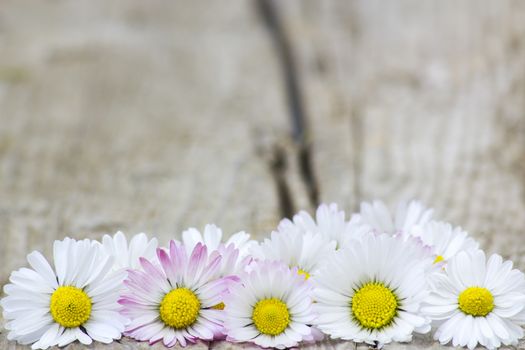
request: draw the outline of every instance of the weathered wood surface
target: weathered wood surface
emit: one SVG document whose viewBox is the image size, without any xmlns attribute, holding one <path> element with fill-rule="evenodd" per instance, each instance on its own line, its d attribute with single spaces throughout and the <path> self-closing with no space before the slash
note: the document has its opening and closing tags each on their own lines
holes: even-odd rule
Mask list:
<svg viewBox="0 0 525 350">
<path fill-rule="evenodd" d="M 525 20 L 525 3 L 518 1 L 298 1 L 175 2 L 130 0 L 28 1 L 6 0 L 0 7 L 0 283 L 5 283 L 10 271 L 25 264 L 25 255 L 34 248 L 50 255 L 52 239 L 68 236 L 97 238 L 120 229 L 132 233 L 142 231 L 159 236 L 163 244 L 187 227 L 216 222 L 228 233 L 245 228 L 259 238 L 268 233 L 282 217 L 302 208 L 310 210 L 320 201 L 336 201 L 349 211 L 356 209 L 360 201 L 381 198 L 392 204 L 401 199 L 419 198 L 436 208 L 437 216 L 463 226 L 479 239 L 484 249 L 512 259 L 525 270 Z M 421 336 L 412 344 L 390 344 L 386 349 L 445 349 Z M 150 347 L 125 340 L 108 346 L 91 346 L 97 349 L 145 349 Z M 323 343 L 308 348 L 365 349 L 350 343 Z M 217 342 L 191 348 L 233 349 L 240 346 Z M 0 335 L 0 349 L 25 349 L 7 342 L 3 330 Z"/>
</svg>

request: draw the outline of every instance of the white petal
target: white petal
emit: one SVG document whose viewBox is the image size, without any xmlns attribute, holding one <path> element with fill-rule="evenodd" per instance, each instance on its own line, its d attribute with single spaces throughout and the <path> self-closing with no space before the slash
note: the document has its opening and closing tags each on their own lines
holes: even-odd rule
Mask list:
<svg viewBox="0 0 525 350">
<path fill-rule="evenodd" d="M 52 346 L 56 344 L 59 333 L 60 326 L 59 325 L 55 323 L 56 324 L 52 324 L 42 336 L 39 341 L 34 344 L 32 348 L 46 348 Z"/>
<path fill-rule="evenodd" d="M 67 328 L 69 329 L 65 329 L 63 334 L 60 336 L 59 336 L 57 344 L 60 347 L 64 346 L 73 342 L 77 339 L 75 329 L 73 329 Z"/>
<path fill-rule="evenodd" d="M 509 335 L 508 331 L 499 317 L 491 313 L 486 318 L 492 330 L 499 338 L 504 339 L 508 339 Z"/>
<path fill-rule="evenodd" d="M 51 267 L 47 261 L 42 255 L 42 254 L 37 251 L 34 251 L 26 257 L 29 263 L 37 273 L 39 273 L 42 277 L 51 287 L 56 288 L 58 287 L 57 278 L 54 272 Z"/>
<path fill-rule="evenodd" d="M 75 328 L 75 331 L 76 337 L 82 344 L 87 345 L 91 344 L 92 343 L 92 339 L 86 334 L 78 328 Z"/>
</svg>

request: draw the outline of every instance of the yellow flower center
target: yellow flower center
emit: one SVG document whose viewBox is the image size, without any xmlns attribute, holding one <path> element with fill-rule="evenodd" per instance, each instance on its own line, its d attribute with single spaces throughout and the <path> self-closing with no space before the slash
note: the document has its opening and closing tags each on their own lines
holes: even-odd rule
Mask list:
<svg viewBox="0 0 525 350">
<path fill-rule="evenodd" d="M 485 288 L 481 287 L 469 287 L 460 294 L 458 298 L 459 309 L 466 314 L 471 315 L 477 317 L 481 316 L 485 316 L 491 312 L 494 308 L 494 300 L 493 296 L 489 290 Z"/>
<path fill-rule="evenodd" d="M 436 264 L 444 260 L 443 256 L 439 255 L 437 255 L 433 263 Z"/>
<path fill-rule="evenodd" d="M 55 322 L 66 328 L 72 328 L 80 326 L 86 322 L 90 318 L 92 307 L 92 302 L 88 295 L 81 289 L 71 286 L 59 286 L 51 296 L 50 305 L 50 312 Z"/>
<path fill-rule="evenodd" d="M 178 329 L 183 329 L 189 327 L 197 320 L 199 314 L 201 303 L 195 294 L 187 288 L 177 288 L 166 294 L 160 304 L 160 318 L 166 325 Z"/>
<path fill-rule="evenodd" d="M 363 328 L 372 329 L 378 329 L 390 324 L 396 315 L 399 304 L 396 295 L 388 288 L 381 283 L 377 282 L 370 282 L 363 285 L 360 289 L 356 291 L 351 300 L 351 307 L 353 316 Z"/>
<path fill-rule="evenodd" d="M 253 309 L 252 319 L 256 327 L 261 333 L 274 336 L 283 333 L 290 323 L 290 315 L 287 306 L 280 300 L 275 298 L 271 298 L 258 301 Z"/>
<path fill-rule="evenodd" d="M 303 269 L 299 269 L 298 272 L 299 275 L 303 275 L 306 280 L 308 280 L 310 278 L 310 274 L 304 270 Z"/>
<path fill-rule="evenodd" d="M 210 308 L 217 310 L 224 310 L 225 306 L 226 305 L 222 302 L 218 303 L 220 304 L 215 305 L 212 307 Z"/>
</svg>

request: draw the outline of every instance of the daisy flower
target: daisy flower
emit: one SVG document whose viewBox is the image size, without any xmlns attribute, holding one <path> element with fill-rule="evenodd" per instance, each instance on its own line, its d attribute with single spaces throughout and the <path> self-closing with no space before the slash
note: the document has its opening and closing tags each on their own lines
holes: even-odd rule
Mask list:
<svg viewBox="0 0 525 350">
<path fill-rule="evenodd" d="M 378 233 L 388 233 L 393 235 L 404 234 L 408 233 L 414 226 L 420 226 L 424 225 L 431 220 L 433 213 L 433 209 L 427 209 L 420 201 L 412 201 L 407 204 L 403 202 L 398 205 L 394 215 L 382 201 L 373 201 L 372 203 L 362 202 L 360 208 L 360 213 L 354 218 L 364 224 L 369 226 L 372 230 Z"/>
<path fill-rule="evenodd" d="M 265 239 L 262 244 L 254 247 L 252 251 L 254 258 L 261 260 L 279 261 L 285 264 L 291 268 L 298 267 L 298 273 L 303 275 L 307 279 L 311 276 L 315 276 L 322 265 L 330 254 L 335 252 L 336 245 L 336 241 L 328 241 L 319 233 L 315 234 L 311 232 L 303 233 L 294 225 L 285 226 L 281 226 L 281 232 L 272 231 L 270 239 Z"/>
<path fill-rule="evenodd" d="M 167 346 L 171 347 L 178 343 L 183 346 L 198 340 L 212 340 L 216 334 L 222 334 L 222 311 L 213 308 L 223 301 L 223 296 L 226 291 L 227 283 L 226 279 L 216 278 L 222 257 L 219 253 L 208 256 L 207 247 L 198 242 L 189 257 L 186 252 L 186 248 L 175 241 L 171 241 L 169 251 L 157 249 L 160 266 L 155 265 L 147 259 L 141 258 L 140 263 L 143 270 L 130 270 L 125 283 L 127 288 L 119 302 L 124 307 L 122 313 L 130 318 L 131 322 L 126 328 L 125 335 L 140 341 L 147 341 L 151 344 L 161 341 Z"/>
<path fill-rule="evenodd" d="M 345 244 L 349 239 L 358 238 L 368 230 L 354 220 L 349 222 L 345 220 L 345 212 L 338 210 L 337 204 L 333 203 L 331 204 L 321 204 L 316 211 L 315 219 L 305 211 L 301 211 L 293 217 L 293 220 L 283 219 L 278 226 L 278 231 L 282 232 L 289 231 L 298 230 L 303 233 L 317 233 L 323 236 L 327 241 L 336 241 L 336 247 L 339 248 Z"/>
<path fill-rule="evenodd" d="M 490 349 L 495 349 L 503 345 L 516 345 L 524 333 L 520 325 L 525 325 L 525 278 L 522 272 L 512 268 L 512 262 L 503 260 L 499 255 L 492 255 L 487 261 L 484 253 L 480 250 L 471 252 L 460 252 L 448 262 L 445 272 L 434 277 L 431 286 L 431 294 L 427 299 L 423 311 L 436 321 L 438 328 L 433 337 L 442 344 L 452 341 L 453 346 L 466 346 L 470 349 L 474 349 L 478 343 Z"/>
<path fill-rule="evenodd" d="M 10 283 L 3 288 L 7 296 L 1 300 L 4 318 L 8 321 L 5 327 L 9 331 L 8 338 L 25 345 L 32 344 L 32 349 L 45 349 L 55 345 L 64 346 L 77 340 L 84 344 L 91 344 L 93 340 L 109 344 L 115 339 L 120 339 L 127 320 L 117 312 L 120 306 L 117 302 L 121 284 L 125 276 L 125 271 L 109 273 L 113 265 L 113 259 L 102 251 L 99 246 L 90 240 L 77 241 L 67 238 L 62 241 L 54 241 L 54 269 L 37 250 L 26 256 L 31 268 L 23 268 L 13 272 L 10 277 Z"/>
<path fill-rule="evenodd" d="M 205 244 L 210 252 L 219 248 L 222 243 L 225 247 L 231 244 L 238 249 L 240 258 L 243 258 L 249 255 L 249 249 L 258 243 L 254 240 L 250 240 L 250 235 L 242 231 L 233 234 L 224 242 L 222 242 L 223 233 L 221 229 L 215 225 L 209 224 L 205 226 L 203 233 L 194 228 L 190 228 L 182 233 L 182 243 L 186 246 L 188 253 L 191 252 L 198 243 Z"/>
<path fill-rule="evenodd" d="M 211 252 L 210 258 L 217 254 L 222 256 L 221 262 L 217 277 L 222 277 L 226 278 L 230 281 L 236 282 L 239 280 L 238 275 L 243 272 L 249 265 L 253 259 L 250 255 L 241 258 L 240 251 L 232 244 L 227 245 L 229 246 L 221 245 L 216 250 Z"/>
<path fill-rule="evenodd" d="M 425 333 L 430 330 L 429 320 L 420 314 L 421 303 L 428 294 L 425 274 L 426 264 L 420 258 L 420 247 L 411 241 L 405 241 L 385 234 L 379 235 L 369 234 L 361 240 L 336 252 L 327 264 L 313 280 L 315 285 L 314 294 L 314 308 L 319 315 L 316 324 L 323 332 L 337 338 L 372 344 L 384 344 L 393 341 L 407 342 L 411 340 L 413 332 Z"/>
<path fill-rule="evenodd" d="M 222 230 L 213 224 L 209 224 L 205 226 L 203 234 L 193 227 L 183 232 L 182 237 L 182 242 L 189 256 L 197 244 L 200 243 L 206 246 L 209 255 L 218 252 L 222 257 L 220 269 L 217 277 L 224 277 L 228 276 L 231 280 L 236 280 L 235 276 L 243 271 L 245 267 L 249 264 L 252 259 L 250 250 L 259 244 L 255 241 L 250 239 L 250 235 L 242 231 L 234 234 L 224 243 L 222 241 Z"/>
<path fill-rule="evenodd" d="M 312 337 L 312 329 L 308 325 L 313 323 L 315 317 L 312 312 L 311 285 L 301 276 L 297 272 L 297 268 L 291 269 L 278 262 L 256 262 L 253 269 L 241 277 L 242 282 L 234 286 L 227 297 L 226 301 L 224 326 L 227 334 L 227 340 L 235 342 L 251 342 L 262 347 L 283 349 L 295 346 L 302 341 L 310 341 Z"/>
<path fill-rule="evenodd" d="M 473 238 L 469 237 L 468 233 L 459 227 L 452 227 L 449 223 L 432 221 L 421 227 L 416 227 L 409 233 L 413 236 L 421 240 L 424 245 L 430 248 L 431 254 L 435 258 L 434 263 L 444 262 L 445 263 L 460 252 L 463 251 L 478 251 L 479 245 Z"/>
<path fill-rule="evenodd" d="M 120 231 L 113 236 L 108 235 L 104 235 L 102 241 L 102 247 L 107 254 L 114 257 L 114 264 L 113 269 L 115 270 L 132 268 L 133 269 L 139 268 L 139 258 L 144 257 L 150 260 L 155 258 L 155 254 L 158 244 L 157 238 L 148 239 L 145 233 L 141 233 L 133 236 L 128 246 L 127 237 Z"/>
</svg>

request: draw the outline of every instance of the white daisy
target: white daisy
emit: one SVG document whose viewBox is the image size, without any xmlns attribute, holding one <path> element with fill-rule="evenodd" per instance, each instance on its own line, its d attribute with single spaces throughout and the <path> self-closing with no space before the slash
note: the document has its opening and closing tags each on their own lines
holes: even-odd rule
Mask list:
<svg viewBox="0 0 525 350">
<path fill-rule="evenodd" d="M 524 333 L 520 325 L 525 325 L 525 278 L 522 272 L 512 268 L 512 262 L 503 260 L 499 255 L 492 255 L 487 261 L 484 253 L 480 250 L 459 253 L 449 261 L 443 274 L 435 275 L 431 284 L 431 295 L 427 299 L 423 311 L 436 321 L 438 328 L 433 337 L 442 344 L 452 341 L 453 346 L 466 346 L 470 349 L 474 349 L 478 343 L 490 349 L 495 349 L 503 345 L 516 345 Z"/>
<path fill-rule="evenodd" d="M 360 208 L 360 213 L 354 217 L 355 219 L 368 226 L 377 233 L 388 233 L 394 235 L 407 233 L 415 226 L 420 226 L 424 225 L 431 220 L 433 213 L 433 209 L 427 209 L 420 201 L 412 201 L 408 203 L 402 202 L 398 204 L 394 215 L 382 201 L 373 201 L 372 203 L 362 202 Z"/>
<path fill-rule="evenodd" d="M 250 234 L 243 231 L 241 231 L 231 235 L 225 242 L 222 242 L 223 233 L 221 229 L 215 225 L 209 224 L 205 226 L 203 233 L 194 228 L 190 228 L 182 233 L 182 241 L 186 248 L 189 254 L 199 242 L 207 246 L 209 252 L 217 250 L 222 243 L 225 247 L 231 244 L 239 250 L 239 255 L 241 259 L 249 255 L 249 250 L 258 243 L 250 238 Z"/>
<path fill-rule="evenodd" d="M 301 276 L 297 272 L 297 268 L 291 269 L 281 263 L 265 261 L 256 263 L 251 271 L 241 276 L 242 283 L 236 284 L 231 290 L 226 300 L 224 327 L 229 341 L 238 342 L 251 342 L 262 347 L 281 349 L 296 346 L 302 341 L 309 341 L 313 338 L 311 325 L 315 317 L 312 312 L 311 285 Z"/>
<path fill-rule="evenodd" d="M 158 242 L 156 238 L 149 240 L 146 234 L 142 233 L 134 235 L 128 244 L 125 234 L 119 231 L 112 237 L 109 235 L 104 235 L 102 239 L 102 245 L 105 252 L 109 255 L 114 257 L 114 264 L 113 269 L 115 270 L 133 268 L 131 269 L 136 269 L 140 267 L 139 258 L 143 257 L 150 260 L 155 259 Z"/>
<path fill-rule="evenodd" d="M 236 280 L 235 275 L 244 271 L 245 267 L 249 264 L 252 259 L 250 251 L 255 246 L 259 244 L 256 241 L 250 240 L 250 235 L 242 231 L 234 234 L 224 243 L 221 241 L 222 237 L 222 230 L 213 224 L 209 224 L 205 226 L 203 234 L 193 227 L 183 232 L 182 237 L 182 242 L 186 250 L 186 252 L 189 256 L 197 244 L 201 243 L 207 247 L 207 251 L 211 258 L 211 254 L 218 254 L 222 256 L 221 262 L 217 277 L 231 277 L 231 279 Z"/>
<path fill-rule="evenodd" d="M 303 234 L 296 225 L 288 225 L 286 226 L 280 226 L 280 231 L 275 231 L 271 233 L 271 238 L 256 246 L 252 250 L 254 258 L 261 260 L 279 261 L 285 264 L 291 268 L 297 267 L 300 274 L 304 275 L 307 279 L 311 276 L 315 276 L 320 268 L 326 261 L 328 256 L 336 250 L 336 241 L 327 241 L 321 234 L 317 233 L 307 232 Z"/>
<path fill-rule="evenodd" d="M 369 230 L 361 225 L 355 219 L 349 222 L 345 220 L 345 212 L 338 210 L 337 204 L 333 203 L 331 204 L 321 204 L 316 211 L 315 219 L 305 211 L 301 211 L 293 217 L 293 221 L 287 219 L 283 219 L 278 226 L 278 231 L 282 232 L 298 230 L 303 233 L 317 233 L 321 235 L 327 240 L 336 242 L 336 247 L 339 248 L 348 242 L 348 240 L 355 238 L 359 238 Z"/>
<path fill-rule="evenodd" d="M 64 241 L 54 241 L 54 270 L 40 253 L 35 251 L 28 255 L 27 259 L 32 269 L 24 268 L 12 272 L 9 283 L 3 288 L 7 296 L 1 300 L 4 318 L 8 321 L 5 328 L 9 330 L 8 339 L 15 340 L 21 344 L 33 344 L 32 349 L 45 349 L 55 345 L 64 346 L 77 340 L 84 344 L 91 344 L 93 340 L 108 343 L 120 338 L 127 320 L 117 312 L 120 306 L 117 302 L 121 285 L 126 272 L 109 273 L 113 265 L 113 259 L 102 251 L 99 246 L 90 240 L 76 241 L 67 237 Z"/>
<path fill-rule="evenodd" d="M 462 251 L 478 251 L 479 245 L 474 239 L 469 236 L 467 232 L 461 229 L 461 227 L 452 227 L 449 223 L 432 221 L 423 226 L 414 227 L 409 234 L 421 240 L 424 245 L 430 248 L 430 252 L 434 258 L 436 263 L 443 261 L 444 263 Z"/>
<path fill-rule="evenodd" d="M 413 332 L 425 333 L 430 330 L 429 320 L 420 314 L 420 304 L 428 294 L 425 274 L 426 264 L 420 257 L 420 247 L 411 241 L 407 241 L 384 234 L 380 235 L 369 234 L 361 240 L 334 253 L 327 264 L 313 280 L 316 286 L 314 290 L 315 308 L 319 315 L 316 324 L 325 333 L 337 338 L 372 344 L 384 344 L 393 341 L 407 342 L 411 340 Z"/>
</svg>

